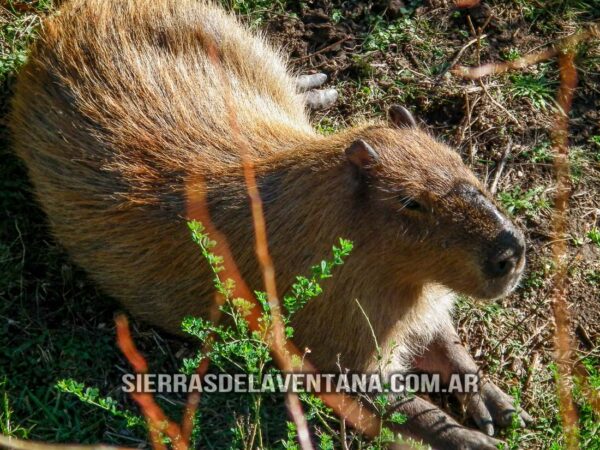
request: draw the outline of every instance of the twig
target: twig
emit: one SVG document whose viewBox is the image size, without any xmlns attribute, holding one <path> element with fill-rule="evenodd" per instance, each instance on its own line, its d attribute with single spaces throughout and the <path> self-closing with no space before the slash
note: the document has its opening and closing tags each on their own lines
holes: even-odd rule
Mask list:
<svg viewBox="0 0 600 450">
<path fill-rule="evenodd" d="M 262 202 L 256 181 L 254 164 L 250 156 L 249 144 L 240 131 L 233 99 L 232 87 L 224 72 L 215 44 L 211 39 L 208 46 L 212 49 L 208 52 L 226 87 L 225 92 L 225 108 L 227 112 L 232 136 L 237 143 L 242 162 L 243 172 L 250 201 L 256 244 L 255 249 L 261 269 L 271 316 L 271 333 L 273 340 L 271 347 L 280 366 L 286 372 L 294 371 L 292 360 L 285 348 L 285 328 L 280 308 L 280 304 L 277 292 L 274 267 L 268 248 L 268 242 Z M 313 450 L 307 421 L 297 394 L 289 391 L 286 395 L 286 405 L 297 428 L 298 440 L 303 450 Z"/>
<path fill-rule="evenodd" d="M 553 47 L 542 52 L 524 56 L 516 60 L 502 63 L 490 63 L 480 66 L 472 68 L 461 66 L 457 67 L 451 71 L 457 75 L 469 79 L 475 80 L 491 74 L 500 74 L 510 70 L 522 69 L 539 62 L 544 61 L 554 56 L 558 53 L 557 49 Z"/>
<path fill-rule="evenodd" d="M 512 70 L 525 68 L 529 66 L 549 59 L 566 50 L 573 49 L 579 43 L 594 38 L 600 38 L 600 24 L 594 23 L 586 30 L 567 37 L 559 41 L 549 48 L 541 52 L 529 54 L 515 60 L 501 63 L 491 63 L 472 68 L 461 66 L 456 67 L 452 72 L 456 75 L 475 80 L 491 74 L 500 74 Z"/>
<path fill-rule="evenodd" d="M 464 53 L 469 47 L 478 42 L 478 40 L 487 37 L 487 33 L 481 36 L 473 39 L 467 42 L 456 54 L 449 64 L 437 77 L 438 81 L 442 79 L 446 73 L 456 65 Z"/>
<path fill-rule="evenodd" d="M 482 82 L 484 81 L 480 79 L 478 81 L 487 97 L 491 100 L 490 101 L 500 109 L 506 113 L 507 115 L 515 125 L 519 126 L 520 124 L 519 122 L 513 114 L 505 107 L 494 99 L 487 89 L 486 85 Z"/>
<path fill-rule="evenodd" d="M 170 438 L 173 450 L 188 450 L 187 444 L 182 437 L 181 429 L 179 425 L 169 419 L 150 393 L 144 392 L 132 392 L 131 397 L 139 406 L 148 424 L 153 446 L 156 450 L 166 449 L 160 438 L 160 432 L 165 434 Z M 124 315 L 118 315 L 115 319 L 117 335 L 117 343 L 126 358 L 137 373 L 146 373 L 148 367 L 145 359 L 137 349 L 131 337 L 128 321 Z"/>
<path fill-rule="evenodd" d="M 555 358 L 559 375 L 557 382 L 558 386 L 559 402 L 566 438 L 566 445 L 568 449 L 578 449 L 578 418 L 571 390 L 571 367 L 572 343 L 569 331 L 570 325 L 570 320 L 566 297 L 567 293 L 567 267 L 566 263 L 567 249 L 567 242 L 562 238 L 566 236 L 567 228 L 567 209 L 571 189 L 570 180 L 570 172 L 568 156 L 568 115 L 570 111 L 574 93 L 577 83 L 577 72 L 574 64 L 575 52 L 571 47 L 569 50 L 559 55 L 560 85 L 557 100 L 559 107 L 557 113 L 556 124 L 552 134 L 552 139 L 555 152 L 554 162 L 557 184 L 553 225 L 553 230 L 556 240 L 552 247 L 554 263 L 556 268 L 552 304 L 556 328 L 555 337 Z"/>
<path fill-rule="evenodd" d="M 347 435 L 345 419 L 344 421 L 343 417 L 340 421 L 340 439 L 342 446 L 343 450 L 349 450 L 347 439 Z"/>
<path fill-rule="evenodd" d="M 495 195 L 496 193 L 499 180 L 509 156 L 512 148 L 512 140 L 509 140 L 508 144 L 505 148 L 501 159 L 497 167 L 494 177 L 493 181 L 490 187 L 490 192 Z"/>
<path fill-rule="evenodd" d="M 481 40 L 483 37 L 482 32 L 487 26 L 491 20 L 492 16 L 490 15 L 487 19 L 482 27 L 478 27 L 476 31 L 470 16 L 468 16 L 468 22 L 470 27 L 473 34 L 477 34 L 476 40 L 477 46 L 477 60 L 478 66 L 481 66 Z M 478 82 L 483 91 L 492 103 L 497 107 L 506 113 L 510 120 L 518 126 L 519 123 L 515 116 L 506 108 L 501 104 L 495 100 L 488 90 L 487 87 L 481 79 L 479 79 Z"/>
<path fill-rule="evenodd" d="M 20 439 L 10 436 L 0 435 L 0 448 L 3 448 L 15 450 L 135 450 L 129 447 L 122 447 L 102 445 L 80 445 L 58 444 L 50 444 L 34 441 Z"/>
<path fill-rule="evenodd" d="M 460 9 L 465 9 L 472 8 L 480 4 L 480 0 L 455 0 L 455 6 Z"/>
<path fill-rule="evenodd" d="M 530 387 L 533 376 L 538 367 L 539 363 L 539 354 L 538 352 L 534 352 L 530 363 L 527 369 L 527 375 L 524 383 L 523 384 L 523 391 L 527 391 Z"/>
<path fill-rule="evenodd" d="M 294 62 L 300 62 L 311 58 L 317 55 L 325 52 L 348 40 L 351 36 L 346 36 L 341 39 L 316 51 L 310 54 L 294 59 Z"/>
</svg>

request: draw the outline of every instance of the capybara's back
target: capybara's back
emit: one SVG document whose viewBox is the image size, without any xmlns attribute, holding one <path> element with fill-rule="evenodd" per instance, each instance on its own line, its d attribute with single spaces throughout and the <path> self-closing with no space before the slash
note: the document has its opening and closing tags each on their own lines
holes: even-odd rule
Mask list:
<svg viewBox="0 0 600 450">
<path fill-rule="evenodd" d="M 109 293 L 120 299 L 134 312 L 171 329 L 177 329 L 183 311 L 189 313 L 191 308 L 164 299 L 198 298 L 196 313 L 202 313 L 212 296 L 206 290 L 211 287 L 199 272 L 200 260 L 186 230 L 183 191 L 187 172 L 207 177 L 229 172 L 228 165 L 236 163 L 240 155 L 232 140 L 232 119 L 248 143 L 249 151 L 256 156 L 282 149 L 312 132 L 305 113 L 303 100 L 286 68 L 284 59 L 267 45 L 262 37 L 252 34 L 227 13 L 210 3 L 192 0 L 78 0 L 66 2 L 56 16 L 46 21 L 40 38 L 18 80 L 10 123 L 15 149 L 26 162 L 39 201 L 48 216 L 54 234 L 74 258 Z"/>
</svg>

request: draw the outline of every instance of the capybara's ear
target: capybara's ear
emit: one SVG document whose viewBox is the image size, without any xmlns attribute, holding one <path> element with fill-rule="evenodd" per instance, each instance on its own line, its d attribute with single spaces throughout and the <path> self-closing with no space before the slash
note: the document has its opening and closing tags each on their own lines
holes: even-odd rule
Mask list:
<svg viewBox="0 0 600 450">
<path fill-rule="evenodd" d="M 379 156 L 375 150 L 367 143 L 361 139 L 357 139 L 344 151 L 348 159 L 352 164 L 361 169 L 365 169 L 375 166 L 379 161 Z"/>
<path fill-rule="evenodd" d="M 388 111 L 388 116 L 390 123 L 396 127 L 404 127 L 413 128 L 417 127 L 416 121 L 410 111 L 404 107 L 399 105 L 392 105 Z"/>
</svg>

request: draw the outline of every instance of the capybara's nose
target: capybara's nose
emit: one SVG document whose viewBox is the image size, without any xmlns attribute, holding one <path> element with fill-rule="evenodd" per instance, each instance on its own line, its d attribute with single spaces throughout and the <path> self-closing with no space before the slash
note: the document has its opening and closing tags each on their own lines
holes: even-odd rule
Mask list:
<svg viewBox="0 0 600 450">
<path fill-rule="evenodd" d="M 484 264 L 484 269 L 487 275 L 492 278 L 500 278 L 511 274 L 522 267 L 521 263 L 525 252 L 525 242 L 521 233 L 517 229 L 512 229 L 501 232 L 492 247 Z"/>
</svg>

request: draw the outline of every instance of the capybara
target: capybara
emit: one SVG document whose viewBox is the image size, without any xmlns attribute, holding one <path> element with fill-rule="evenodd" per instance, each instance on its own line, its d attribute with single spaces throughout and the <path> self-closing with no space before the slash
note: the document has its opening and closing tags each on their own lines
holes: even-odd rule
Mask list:
<svg viewBox="0 0 600 450">
<path fill-rule="evenodd" d="M 446 381 L 450 373 L 477 373 L 477 367 L 457 337 L 449 317 L 456 292 L 488 300 L 509 293 L 517 283 L 524 268 L 524 236 L 496 206 L 494 200 L 455 152 L 423 131 L 404 107 L 391 106 L 386 121 L 363 123 L 327 137 L 312 129 L 304 99 L 282 53 L 215 4 L 192 0 L 67 0 L 46 23 L 17 82 L 10 121 L 14 148 L 26 163 L 38 200 L 48 217 L 54 236 L 105 292 L 117 298 L 132 314 L 176 334 L 185 315 L 208 316 L 213 306 L 214 290 L 210 269 L 190 237 L 186 222 L 186 187 L 191 180 L 203 179 L 205 200 L 215 226 L 225 235 L 242 275 L 252 289 L 264 289 L 255 253 L 252 220 L 240 156 L 240 141 L 254 164 L 279 288 L 284 292 L 307 268 L 328 256 L 332 245 L 341 237 L 354 241 L 355 250 L 324 287 L 324 293 L 293 316 L 296 345 L 310 349 L 309 359 L 322 371 L 337 371 L 339 366 L 355 371 L 379 370 L 378 346 L 382 349 L 386 372 L 413 370 L 439 372 Z M 495 448 L 494 425 L 508 426 L 515 411 L 511 398 L 490 382 L 482 382 L 478 394 L 461 398 L 484 433 L 463 427 L 426 400 L 415 397 L 396 406 L 409 417 L 397 430 L 440 448 Z"/>
</svg>

